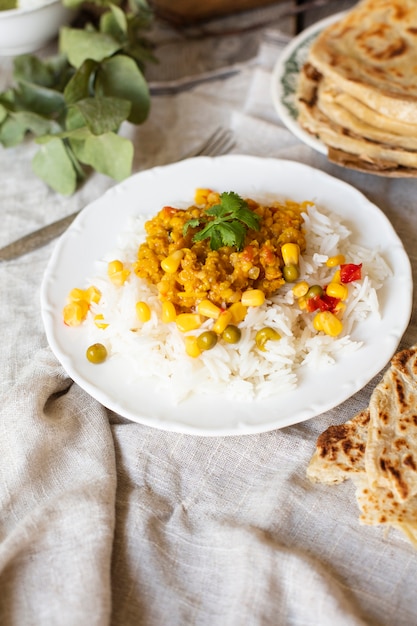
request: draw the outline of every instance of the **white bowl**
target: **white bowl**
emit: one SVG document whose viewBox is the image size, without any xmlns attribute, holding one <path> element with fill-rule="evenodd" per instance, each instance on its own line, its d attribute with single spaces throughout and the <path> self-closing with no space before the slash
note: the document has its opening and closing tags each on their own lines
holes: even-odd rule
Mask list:
<svg viewBox="0 0 417 626">
<path fill-rule="evenodd" d="M 54 0 L 40 4 L 42 0 L 38 0 L 37 5 L 27 7 L 27 0 L 25 7 L 10 10 L 0 11 L 0 56 L 12 56 L 35 51 L 42 47 L 57 36 L 61 26 L 68 24 L 74 18 L 75 12 L 63 6 L 61 0 Z"/>
</svg>

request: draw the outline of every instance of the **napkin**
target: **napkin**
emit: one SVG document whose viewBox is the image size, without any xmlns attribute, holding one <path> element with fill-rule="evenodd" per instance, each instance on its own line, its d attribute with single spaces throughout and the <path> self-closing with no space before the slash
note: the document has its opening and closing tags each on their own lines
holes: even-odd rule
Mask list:
<svg viewBox="0 0 417 626">
<path fill-rule="evenodd" d="M 130 421 L 104 408 L 71 380 L 48 347 L 42 324 L 39 302 L 41 279 L 54 245 L 50 245 L 16 261 L 0 265 L 1 294 L 0 391 L 0 623 L 5 626 L 142 626 L 243 626 L 362 626 L 366 624 L 408 626 L 415 622 L 417 555 L 398 532 L 360 526 L 353 491 L 348 483 L 330 489 L 308 483 L 305 472 L 319 433 L 332 423 L 342 423 L 366 405 L 379 375 L 346 403 L 307 422 L 271 432 L 243 436 L 201 437 L 162 431 Z M 340 169 L 296 139 L 277 116 L 270 95 L 272 68 L 289 39 L 277 28 L 264 28 L 254 57 L 231 63 L 238 71 L 229 78 L 207 83 L 181 94 L 154 98 L 150 119 L 141 128 L 123 127 L 123 131 L 136 145 L 135 171 L 170 162 L 198 143 L 220 124 L 232 128 L 237 142 L 233 152 L 296 160 L 317 167 L 354 184 L 385 210 L 404 243 L 415 268 L 414 240 L 417 234 L 412 181 L 390 181 Z M 34 177 L 29 166 L 33 147 L 29 143 L 7 151 L 0 149 L 2 226 L 0 241 L 4 244 L 26 231 L 81 207 L 99 196 L 114 183 L 95 173 L 74 197 L 61 199 Z M 415 315 L 402 341 L 404 346 L 417 341 Z"/>
</svg>

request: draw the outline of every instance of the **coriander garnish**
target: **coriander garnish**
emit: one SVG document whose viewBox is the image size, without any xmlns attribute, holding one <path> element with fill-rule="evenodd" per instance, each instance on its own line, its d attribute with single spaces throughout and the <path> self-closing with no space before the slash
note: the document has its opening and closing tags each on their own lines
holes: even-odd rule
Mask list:
<svg viewBox="0 0 417 626">
<path fill-rule="evenodd" d="M 238 251 L 243 248 L 244 243 L 248 229 L 259 231 L 260 225 L 260 216 L 252 211 L 248 206 L 247 202 L 234 192 L 223 192 L 220 197 L 220 203 L 212 206 L 206 210 L 203 218 L 192 219 L 185 223 L 183 231 L 185 236 L 189 228 L 202 228 L 192 236 L 194 242 L 201 241 L 207 238 L 210 238 L 210 246 L 212 250 L 216 250 L 223 246 L 235 247 Z M 214 219 L 207 219 L 205 216 L 207 216 Z"/>
</svg>

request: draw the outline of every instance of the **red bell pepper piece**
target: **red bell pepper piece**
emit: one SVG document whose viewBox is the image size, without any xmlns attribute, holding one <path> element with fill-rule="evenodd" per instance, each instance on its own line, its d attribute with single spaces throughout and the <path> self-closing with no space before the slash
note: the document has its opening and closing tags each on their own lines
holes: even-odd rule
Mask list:
<svg viewBox="0 0 417 626">
<path fill-rule="evenodd" d="M 321 296 L 319 295 L 312 296 L 311 298 L 307 298 L 306 303 L 306 307 L 308 312 L 313 312 L 317 310 L 324 311 L 329 311 L 334 312 L 336 306 L 340 301 L 339 299 L 329 296 L 324 292 Z"/>
<path fill-rule="evenodd" d="M 340 267 L 340 280 L 342 284 L 350 283 L 356 280 L 361 280 L 361 275 L 362 263 L 360 264 L 342 264 Z"/>
</svg>

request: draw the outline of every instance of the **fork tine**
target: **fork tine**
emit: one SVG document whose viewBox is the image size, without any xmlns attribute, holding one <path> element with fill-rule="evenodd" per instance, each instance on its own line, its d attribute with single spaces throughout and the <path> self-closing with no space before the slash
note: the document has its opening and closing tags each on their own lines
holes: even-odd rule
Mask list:
<svg viewBox="0 0 417 626">
<path fill-rule="evenodd" d="M 228 129 L 219 128 L 217 134 L 214 134 L 212 140 L 211 145 L 206 147 L 204 154 L 208 156 L 212 155 L 216 155 L 223 154 L 229 151 L 234 147 L 235 143 L 234 137 L 232 131 Z"/>
<path fill-rule="evenodd" d="M 182 158 L 187 158 L 204 155 L 208 156 L 224 154 L 225 153 L 232 149 L 235 144 L 232 131 L 221 127 L 218 127 L 197 150 L 193 149 Z"/>
</svg>

